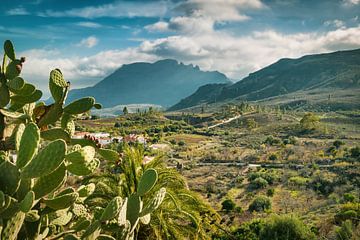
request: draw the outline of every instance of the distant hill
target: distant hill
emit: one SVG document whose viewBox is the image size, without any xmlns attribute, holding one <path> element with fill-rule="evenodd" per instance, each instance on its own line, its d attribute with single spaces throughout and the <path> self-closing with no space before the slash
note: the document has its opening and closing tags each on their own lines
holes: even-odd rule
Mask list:
<svg viewBox="0 0 360 240">
<path fill-rule="evenodd" d="M 162 110 L 162 107 L 158 105 L 148 104 L 130 104 L 128 105 L 118 105 L 113 107 L 107 108 L 97 109 L 93 109 L 91 112 L 91 114 L 96 116 L 103 117 L 116 117 L 123 114 L 123 110 L 125 106 L 126 107 L 129 113 L 136 113 L 137 111 L 141 111 L 141 112 L 149 110 L 150 107 L 157 110 Z"/>
<path fill-rule="evenodd" d="M 164 107 L 168 107 L 174 104 L 183 98 L 191 94 L 199 87 L 206 84 L 219 83 L 227 83 L 231 81 L 223 74 L 216 71 L 206 72 L 200 70 L 198 66 L 186 65 L 175 60 L 166 59 L 152 63 L 141 62 L 124 65 L 110 75 L 105 78 L 94 86 L 81 89 L 76 89 L 69 92 L 68 101 L 85 96 L 94 96 L 97 102 L 102 103 L 104 107 L 111 107 L 119 105 L 136 104 L 153 104 L 160 105 Z"/>
<path fill-rule="evenodd" d="M 339 90 L 360 88 L 360 49 L 355 50 L 341 51 L 330 53 L 304 56 L 298 59 L 282 59 L 275 63 L 251 74 L 242 80 L 230 85 L 208 85 L 200 87 L 197 91 L 170 108 L 168 110 L 177 110 L 190 107 L 204 103 L 213 103 L 231 99 L 253 101 L 294 93 L 298 91 L 306 91 L 321 90 L 323 95 L 325 89 L 330 94 L 337 89 Z"/>
</svg>

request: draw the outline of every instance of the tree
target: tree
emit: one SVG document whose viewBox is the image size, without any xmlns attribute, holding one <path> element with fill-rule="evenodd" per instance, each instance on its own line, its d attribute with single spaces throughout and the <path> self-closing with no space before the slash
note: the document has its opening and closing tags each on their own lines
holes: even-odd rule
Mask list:
<svg viewBox="0 0 360 240">
<path fill-rule="evenodd" d="M 255 211 L 259 212 L 271 209 L 271 201 L 268 197 L 264 196 L 257 196 L 249 206 L 249 211 Z"/>
<path fill-rule="evenodd" d="M 126 115 L 129 113 L 127 107 L 125 106 L 122 111 L 123 111 L 123 114 Z"/>
<path fill-rule="evenodd" d="M 266 220 L 260 232 L 260 240 L 275 240 L 273 239 L 280 240 L 308 240 L 315 239 L 315 235 L 310 230 L 303 222 L 296 217 L 292 215 L 273 215 Z"/>
<path fill-rule="evenodd" d="M 302 130 L 307 131 L 313 130 L 316 129 L 317 126 L 320 121 L 320 118 L 313 113 L 306 113 L 300 121 L 300 125 Z"/>
<path fill-rule="evenodd" d="M 224 200 L 221 204 L 222 206 L 222 210 L 226 210 L 224 211 L 229 212 L 233 210 L 234 210 L 234 209 L 236 205 L 233 201 L 234 200 L 228 199 Z"/>
</svg>

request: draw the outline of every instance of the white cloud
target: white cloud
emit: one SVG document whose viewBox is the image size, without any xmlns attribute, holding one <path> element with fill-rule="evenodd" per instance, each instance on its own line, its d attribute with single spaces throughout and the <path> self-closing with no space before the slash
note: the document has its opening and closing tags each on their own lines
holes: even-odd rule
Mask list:
<svg viewBox="0 0 360 240">
<path fill-rule="evenodd" d="M 92 36 L 90 36 L 90 37 L 82 39 L 77 45 L 78 46 L 84 47 L 91 48 L 97 45 L 99 41 L 96 37 Z"/>
<path fill-rule="evenodd" d="M 343 5 L 349 7 L 360 4 L 360 0 L 343 0 Z"/>
<path fill-rule="evenodd" d="M 157 22 L 153 24 L 145 26 L 146 27 L 144 28 L 150 32 L 164 32 L 170 30 L 168 29 L 169 25 L 168 23 L 163 21 L 158 21 L 160 22 Z"/>
<path fill-rule="evenodd" d="M 324 25 L 327 26 L 332 26 L 336 28 L 340 28 L 345 27 L 345 22 L 341 20 L 337 19 L 333 20 L 328 20 L 324 22 Z"/>
<path fill-rule="evenodd" d="M 28 15 L 29 13 L 26 9 L 22 7 L 17 7 L 19 8 L 14 8 L 7 11 L 6 12 L 7 15 Z"/>
<path fill-rule="evenodd" d="M 204 16 L 212 18 L 215 21 L 243 21 L 250 18 L 241 12 L 251 9 L 262 9 L 266 7 L 260 0 L 210 0 L 212 1 L 204 0 L 189 0 L 180 4 L 174 9 L 183 15 L 192 16 L 194 15 L 199 16 Z"/>
<path fill-rule="evenodd" d="M 77 25 L 77 26 L 89 28 L 98 28 L 102 27 L 102 25 L 98 23 L 92 22 L 79 22 L 75 24 Z"/>
<path fill-rule="evenodd" d="M 145 1 L 141 2 L 121 1 L 117 1 L 111 4 L 107 4 L 96 6 L 92 6 L 81 8 L 76 8 L 64 11 L 47 10 L 44 12 L 37 13 L 41 16 L 56 17 L 81 17 L 86 18 L 113 17 L 140 17 L 138 16 L 147 17 L 155 17 L 162 16 L 166 13 L 167 9 L 167 3 L 164 1 L 159 1 L 151 2 Z"/>
</svg>

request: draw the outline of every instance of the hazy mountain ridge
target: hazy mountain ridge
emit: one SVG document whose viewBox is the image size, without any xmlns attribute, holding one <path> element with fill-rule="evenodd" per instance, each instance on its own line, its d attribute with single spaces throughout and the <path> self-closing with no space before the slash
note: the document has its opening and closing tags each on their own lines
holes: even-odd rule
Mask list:
<svg viewBox="0 0 360 240">
<path fill-rule="evenodd" d="M 154 104 L 164 106 L 170 106 L 194 92 L 200 86 L 211 83 L 227 83 L 231 81 L 223 74 L 216 71 L 206 72 L 200 70 L 198 66 L 186 65 L 175 60 L 166 59 L 151 63 L 140 62 L 124 65 L 95 85 L 87 88 L 72 90 L 69 94 L 69 100 L 85 96 L 94 96 L 98 102 L 102 103 L 106 107 L 112 107 L 117 105 L 136 104 Z"/>
<path fill-rule="evenodd" d="M 297 59 L 282 59 L 260 70 L 250 74 L 248 77 L 229 86 L 220 86 L 210 85 L 201 87 L 194 93 L 168 109 L 170 110 L 176 110 L 193 106 L 204 103 L 212 103 L 232 99 L 254 101 L 296 92 L 299 91 L 305 91 L 317 89 L 329 89 L 329 95 L 333 89 L 351 89 L 360 87 L 360 49 L 355 50 L 341 51 L 329 53 L 303 56 Z"/>
</svg>

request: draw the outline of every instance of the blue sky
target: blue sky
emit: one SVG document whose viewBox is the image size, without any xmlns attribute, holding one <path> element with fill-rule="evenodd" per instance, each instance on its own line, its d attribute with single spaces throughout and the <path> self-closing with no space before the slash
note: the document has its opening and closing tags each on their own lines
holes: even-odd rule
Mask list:
<svg viewBox="0 0 360 240">
<path fill-rule="evenodd" d="M 28 57 L 24 69 L 24 76 L 30 81 L 41 85 L 41 89 L 46 89 L 49 70 L 56 67 L 61 68 L 66 78 L 72 82 L 74 87 L 82 87 L 92 85 L 123 64 L 139 61 L 154 61 L 165 58 L 173 58 L 183 62 L 197 64 L 204 70 L 219 70 L 231 78 L 238 80 L 252 72 L 284 57 L 299 57 L 303 55 L 331 51 L 360 48 L 360 0 L 204 0 L 135 1 L 93 0 L 81 1 L 59 0 L 2 0 L 0 6 L 0 40 L 11 39 L 15 44 L 18 54 Z"/>
</svg>

